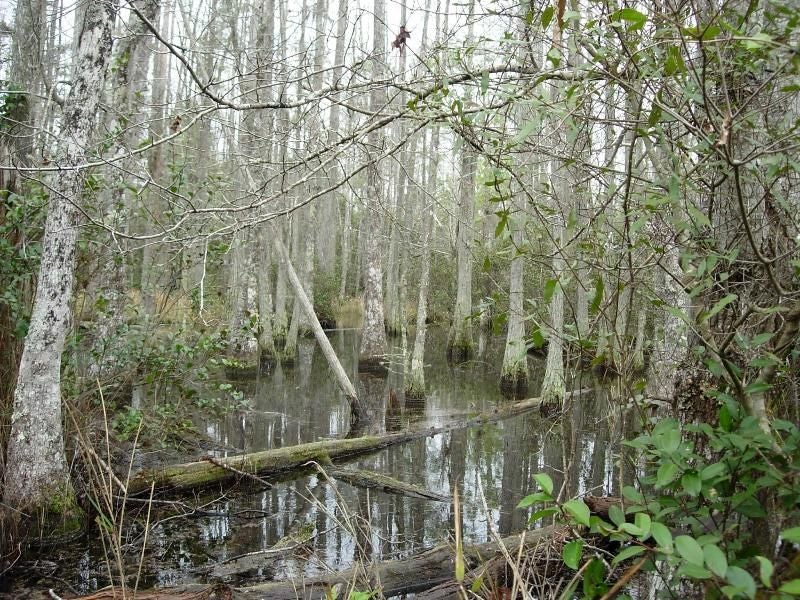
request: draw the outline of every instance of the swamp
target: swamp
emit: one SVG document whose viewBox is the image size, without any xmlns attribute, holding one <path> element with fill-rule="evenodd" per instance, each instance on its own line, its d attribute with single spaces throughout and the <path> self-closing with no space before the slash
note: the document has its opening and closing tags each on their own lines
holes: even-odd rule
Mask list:
<svg viewBox="0 0 800 600">
<path fill-rule="evenodd" d="M 299 0 L 10 0 L 0 10 L 0 599 L 314 599 L 605 600 L 620 598 L 789 599 L 800 596 L 800 10 L 799 0 Z"/>
</svg>

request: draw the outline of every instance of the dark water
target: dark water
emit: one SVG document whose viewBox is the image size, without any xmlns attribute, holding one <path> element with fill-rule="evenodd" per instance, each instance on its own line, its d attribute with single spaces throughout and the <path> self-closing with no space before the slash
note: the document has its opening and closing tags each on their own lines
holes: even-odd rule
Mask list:
<svg viewBox="0 0 800 600">
<path fill-rule="evenodd" d="M 165 511 L 152 516 L 140 588 L 220 579 L 237 582 L 277 579 L 348 567 L 355 561 L 402 557 L 449 539 L 453 528 L 452 504 L 413 499 L 339 484 L 334 487 L 312 474 L 295 480 L 275 483 L 270 489 L 255 492 L 233 491 L 223 497 L 210 496 L 185 500 L 190 505 L 201 505 L 207 516 L 171 517 Z M 532 474 L 546 471 L 565 495 L 617 493 L 621 482 L 619 448 L 622 426 L 606 387 L 597 387 L 593 393 L 571 403 L 563 419 L 546 418 L 536 413 L 477 428 L 454 431 L 386 449 L 346 465 L 389 475 L 448 496 L 457 485 L 463 502 L 462 516 L 465 539 L 486 542 L 492 527 L 502 535 L 525 529 L 529 512 L 515 508 L 521 497 L 533 491 Z M 292 368 L 278 367 L 254 380 L 231 382 L 252 409 L 237 410 L 222 418 L 195 417 L 196 427 L 216 444 L 218 456 L 345 436 L 350 430 L 349 409 L 313 340 L 301 340 L 299 360 Z M 394 348 L 395 361 L 387 378 L 356 374 L 358 331 L 330 331 L 331 341 L 362 396 L 370 401 L 375 418 L 369 430 L 391 430 L 440 424 L 506 403 L 497 387 L 503 342 L 490 339 L 483 357 L 454 368 L 445 361 L 444 333 L 430 331 L 425 376 L 430 394 L 424 401 L 406 401 L 403 396 L 401 348 Z M 62 579 L 39 585 L 88 592 L 108 584 L 108 572 L 101 543 L 95 535 L 62 553 L 54 563 L 53 576 Z M 269 548 L 299 522 L 312 523 L 317 533 L 309 550 L 281 558 L 252 560 L 248 571 L 232 574 L 230 564 L 220 569 L 218 563 L 242 554 Z M 141 548 L 141 526 L 127 530 L 126 571 L 136 576 Z M 531 358 L 531 396 L 537 395 L 542 375 L 542 363 Z M 590 376 L 578 374 L 566 388 L 596 387 Z M 390 400 L 390 390 L 395 392 L 397 403 Z"/>
</svg>

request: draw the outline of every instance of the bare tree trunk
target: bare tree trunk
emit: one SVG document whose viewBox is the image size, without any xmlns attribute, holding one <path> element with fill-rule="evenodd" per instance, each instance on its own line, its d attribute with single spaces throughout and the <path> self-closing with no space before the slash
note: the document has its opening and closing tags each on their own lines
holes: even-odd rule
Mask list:
<svg viewBox="0 0 800 600">
<path fill-rule="evenodd" d="M 45 227 L 38 285 L 16 387 L 5 479 L 4 503 L 13 507 L 41 507 L 46 510 L 73 508 L 74 496 L 65 461 L 61 401 L 61 360 L 70 319 L 70 311 L 75 273 L 75 250 L 81 211 L 75 200 L 80 198 L 84 185 L 82 171 L 64 168 L 55 182 Z M 112 47 L 112 32 L 117 10 L 116 3 L 91 0 L 86 7 L 74 62 L 73 82 L 64 110 L 62 137 L 65 145 L 57 163 L 66 167 L 83 162 L 89 150 Z"/>
<path fill-rule="evenodd" d="M 163 52 L 156 55 L 154 62 L 152 92 L 152 113 L 149 127 L 154 137 L 161 137 L 168 131 L 166 122 L 167 116 L 166 108 L 168 99 L 169 79 L 169 53 Z M 140 283 L 144 316 L 153 316 L 156 312 L 156 290 L 162 286 L 164 281 L 162 270 L 153 268 L 159 256 L 159 246 L 150 241 L 143 247 Z M 162 144 L 151 151 L 148 157 L 148 168 L 150 179 L 158 185 L 163 185 L 165 166 L 164 149 Z M 143 232 L 147 234 L 152 232 L 152 221 L 161 218 L 163 207 L 159 190 L 151 188 L 147 197 L 149 201 L 146 218 L 143 223 Z M 171 0 L 167 0 L 159 10 L 161 23 L 160 30 L 168 40 L 171 35 L 172 17 L 170 13 Z"/>
<path fill-rule="evenodd" d="M 359 363 L 374 364 L 380 361 L 386 354 L 387 346 L 384 317 L 382 281 L 382 219 L 379 212 L 383 197 L 383 185 L 377 156 L 383 145 L 382 134 L 376 129 L 369 134 L 369 164 L 366 171 L 368 180 L 366 213 L 362 222 L 362 232 L 366 237 L 365 244 L 364 291 L 364 318 L 359 359 Z M 374 42 L 372 63 L 373 67 L 373 77 L 377 80 L 383 76 L 383 61 L 385 57 L 385 0 L 374 0 L 373 38 Z M 373 114 L 377 113 L 385 103 L 385 91 L 378 85 L 371 90 L 370 109 Z"/>
<path fill-rule="evenodd" d="M 143 20 L 137 14 L 131 14 L 130 32 L 118 43 L 116 61 L 118 65 L 112 79 L 113 111 L 107 127 L 115 139 L 109 155 L 117 160 L 110 166 L 109 187 L 103 195 L 103 221 L 114 230 L 128 232 L 132 220 L 135 197 L 147 181 L 146 164 L 139 156 L 130 156 L 130 150 L 137 148 L 146 137 L 145 116 L 142 109 L 147 87 L 150 52 L 147 42 L 151 36 Z M 122 241 L 113 235 L 101 240 L 102 245 L 96 255 L 99 267 L 98 276 L 98 294 L 105 302 L 95 302 L 97 313 L 93 330 L 88 373 L 91 378 L 106 378 L 122 367 L 118 355 L 125 339 L 120 330 L 124 322 L 128 282 L 127 254 L 120 252 Z M 134 6 L 148 22 L 153 23 L 158 12 L 159 0 L 137 0 Z M 129 193 L 132 186 L 136 188 L 136 194 Z"/>
<path fill-rule="evenodd" d="M 472 312 L 472 247 L 475 193 L 475 183 L 477 156 L 465 140 L 461 148 L 461 170 L 458 189 L 457 260 L 457 285 L 456 300 L 448 342 L 448 357 L 457 362 L 469 359 L 474 351 L 471 316 Z"/>
<path fill-rule="evenodd" d="M 509 296 L 508 329 L 500 381 L 500 387 L 506 393 L 513 396 L 521 396 L 528 390 L 528 380 L 527 349 L 525 342 L 524 286 L 523 273 L 525 255 L 517 250 L 523 246 L 523 232 L 522 225 L 511 223 L 512 231 L 513 257 L 511 262 Z"/>
<path fill-rule="evenodd" d="M 424 215 L 420 281 L 417 306 L 416 331 L 414 346 L 409 369 L 405 376 L 405 391 L 406 397 L 419 398 L 425 397 L 426 391 L 424 368 L 424 359 L 427 325 L 427 301 L 430 276 L 430 254 L 431 238 L 433 231 L 433 216 L 434 204 L 423 208 Z M 429 191 L 435 189 L 437 177 L 438 163 L 437 157 L 439 140 L 438 128 L 433 128 L 429 155 L 423 150 L 423 156 L 429 156 L 430 160 L 426 166 L 428 170 L 426 186 Z"/>
<path fill-rule="evenodd" d="M 552 202 L 553 214 L 551 230 L 551 236 L 553 240 L 553 252 L 552 265 L 554 286 L 549 305 L 548 342 L 547 358 L 541 394 L 546 401 L 562 402 L 565 396 L 565 387 L 563 357 L 564 313 L 564 303 L 563 278 L 566 271 L 563 209 L 567 205 L 566 198 L 568 189 L 561 162 L 558 158 L 552 158 L 550 166 L 550 188 L 552 192 Z M 563 23 L 560 16 L 553 25 L 553 47 L 565 51 L 562 47 Z M 565 136 L 560 124 L 554 132 L 552 145 L 555 156 L 565 145 Z M 551 101 L 557 102 L 559 88 L 553 85 Z"/>
</svg>

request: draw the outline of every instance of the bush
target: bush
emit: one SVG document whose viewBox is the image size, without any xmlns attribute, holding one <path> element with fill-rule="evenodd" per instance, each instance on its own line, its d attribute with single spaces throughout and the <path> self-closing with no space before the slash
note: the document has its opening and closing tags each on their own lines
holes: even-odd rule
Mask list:
<svg viewBox="0 0 800 600">
<path fill-rule="evenodd" d="M 526 497 L 519 506 L 525 507 L 540 503 L 547 504 L 530 517 L 534 521 L 551 516 L 619 544 L 619 549 L 609 566 L 614 567 L 637 557 L 637 568 L 652 574 L 662 590 L 701 588 L 708 598 L 800 597 L 800 570 L 796 565 L 799 554 L 792 545 L 800 542 L 800 527 L 787 527 L 783 520 L 796 520 L 800 503 L 800 432 L 794 424 L 779 420 L 773 421 L 773 436 L 767 435 L 754 417 L 742 417 L 739 405 L 723 394 L 717 394 L 723 402 L 716 426 L 705 423 L 682 428 L 675 419 L 658 420 L 646 433 L 626 443 L 640 452 L 645 464 L 639 488 L 624 487 L 623 509 L 613 505 L 609 511 L 609 522 L 589 513 L 589 507 L 580 499 L 554 504 L 552 481 L 544 473 L 535 476 L 541 491 Z M 595 586 L 583 586 L 587 598 L 599 597 L 608 590 L 606 564 L 593 556 L 583 557 L 584 540 L 576 539 L 565 546 L 563 560 L 575 570 L 595 560 L 594 572 L 602 568 L 602 575 Z M 769 526 L 775 526 L 776 541 Z"/>
</svg>

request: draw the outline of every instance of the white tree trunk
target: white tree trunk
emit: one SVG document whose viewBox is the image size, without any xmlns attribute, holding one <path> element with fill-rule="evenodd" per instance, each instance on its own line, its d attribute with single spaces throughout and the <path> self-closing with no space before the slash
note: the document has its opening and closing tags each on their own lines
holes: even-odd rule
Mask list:
<svg viewBox="0 0 800 600">
<path fill-rule="evenodd" d="M 424 208 L 421 268 L 417 308 L 415 341 L 409 369 L 405 376 L 405 393 L 407 397 L 424 398 L 426 391 L 424 368 L 424 360 L 427 326 L 427 302 L 430 277 L 430 255 L 431 237 L 433 233 L 433 216 L 434 204 Z M 426 166 L 427 170 L 427 189 L 433 191 L 436 186 L 438 163 L 437 157 L 439 137 L 438 128 L 433 128 L 430 154 L 423 151 L 423 156 L 430 156 L 430 160 Z"/>
<path fill-rule="evenodd" d="M 511 222 L 513 247 L 512 251 L 514 255 L 511 262 L 509 295 L 508 328 L 500 382 L 501 389 L 506 393 L 513 396 L 523 395 L 527 391 L 528 379 L 527 351 L 525 339 L 524 288 L 523 274 L 525 255 L 516 250 L 523 247 L 523 229 L 521 224 Z"/>
<path fill-rule="evenodd" d="M 448 342 L 448 357 L 455 361 L 463 361 L 469 359 L 474 351 L 471 316 L 472 312 L 472 247 L 475 193 L 475 183 L 477 158 L 473 150 L 466 141 L 463 141 L 461 151 L 461 170 L 458 191 L 457 279 L 457 287 L 456 300 Z"/>
<path fill-rule="evenodd" d="M 78 203 L 84 187 L 82 172 L 66 168 L 54 184 L 45 227 L 38 284 L 15 392 L 5 478 L 4 504 L 16 507 L 67 505 L 63 500 L 73 495 L 64 454 L 60 380 L 61 360 L 70 319 L 70 310 L 75 272 L 75 253 L 80 215 Z M 91 0 L 86 7 L 74 62 L 73 83 L 65 105 L 61 138 L 65 143 L 57 163 L 65 167 L 83 162 L 89 150 L 112 47 L 112 32 L 117 9 L 116 3 Z"/>
<path fill-rule="evenodd" d="M 369 136 L 369 164 L 366 172 L 368 181 L 366 214 L 362 221 L 362 233 L 365 237 L 364 294 L 364 314 L 359 361 L 366 364 L 379 362 L 386 355 L 387 345 L 385 327 L 382 282 L 383 278 L 382 265 L 382 219 L 379 211 L 383 203 L 383 187 L 377 155 L 382 145 L 381 133 L 375 129 Z M 384 70 L 382 62 L 385 58 L 385 0 L 374 0 L 373 36 L 374 42 L 372 63 L 373 67 L 372 78 L 381 79 Z M 370 101 L 371 112 L 377 113 L 385 103 L 385 90 L 376 85 L 371 92 Z"/>
</svg>

